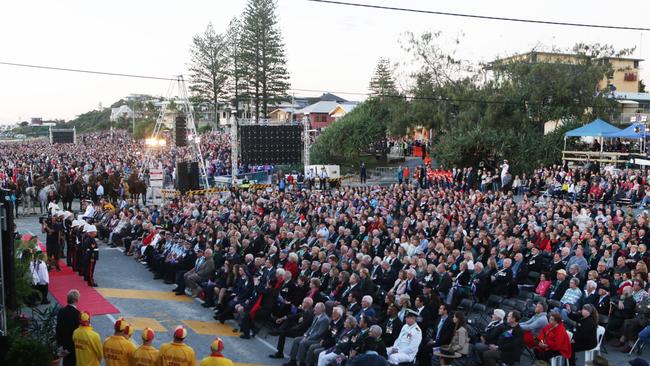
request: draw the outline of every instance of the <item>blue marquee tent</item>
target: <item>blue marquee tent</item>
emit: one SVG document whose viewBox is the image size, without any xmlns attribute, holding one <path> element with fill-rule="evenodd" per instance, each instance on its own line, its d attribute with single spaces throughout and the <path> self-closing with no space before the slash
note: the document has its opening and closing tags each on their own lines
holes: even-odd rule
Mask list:
<svg viewBox="0 0 650 366">
<path fill-rule="evenodd" d="M 597 119 L 588 124 L 573 130 L 569 131 L 565 133 L 565 137 L 611 137 L 608 135 L 623 131 L 600 119 Z"/>
<path fill-rule="evenodd" d="M 605 137 L 612 138 L 622 138 L 639 139 L 644 137 L 643 132 L 647 126 L 643 123 L 634 123 L 624 129 L 614 133 L 609 134 Z M 646 137 L 649 135 L 646 133 Z"/>
</svg>

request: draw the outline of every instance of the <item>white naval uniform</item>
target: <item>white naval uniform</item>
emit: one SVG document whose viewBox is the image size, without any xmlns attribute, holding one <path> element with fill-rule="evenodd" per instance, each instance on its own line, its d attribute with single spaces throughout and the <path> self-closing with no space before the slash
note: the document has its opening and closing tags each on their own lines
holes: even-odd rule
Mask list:
<svg viewBox="0 0 650 366">
<path fill-rule="evenodd" d="M 404 324 L 398 337 L 392 347 L 387 348 L 388 360 L 389 364 L 394 365 L 405 362 L 411 362 L 415 360 L 422 337 L 422 333 L 417 323 L 416 323 L 411 326 Z M 396 353 L 391 353 L 391 348 L 397 348 L 398 352 Z"/>
</svg>

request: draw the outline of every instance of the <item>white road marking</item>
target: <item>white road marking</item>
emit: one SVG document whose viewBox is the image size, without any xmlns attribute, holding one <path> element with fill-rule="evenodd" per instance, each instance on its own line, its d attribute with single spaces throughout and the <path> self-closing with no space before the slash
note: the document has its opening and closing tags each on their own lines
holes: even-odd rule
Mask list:
<svg viewBox="0 0 650 366">
<path fill-rule="evenodd" d="M 106 316 L 111 322 L 112 323 L 114 324 L 116 321 L 116 319 L 110 314 L 106 314 Z"/>
</svg>

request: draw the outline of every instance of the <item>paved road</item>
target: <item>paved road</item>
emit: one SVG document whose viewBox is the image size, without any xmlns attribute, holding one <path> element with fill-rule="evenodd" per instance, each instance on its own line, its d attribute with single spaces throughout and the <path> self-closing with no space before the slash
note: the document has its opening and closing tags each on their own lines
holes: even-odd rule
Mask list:
<svg viewBox="0 0 650 366">
<path fill-rule="evenodd" d="M 174 328 L 180 324 L 185 325 L 189 332 L 186 342 L 193 347 L 199 359 L 208 355 L 210 342 L 216 335 L 223 338 L 225 345 L 225 355 L 240 365 L 281 365 L 284 361 L 267 358 L 269 354 L 276 351 L 277 338 L 270 336 L 264 331 L 252 340 L 243 340 L 238 337 L 239 333 L 232 332 L 237 326 L 232 322 L 228 322 L 223 326 L 212 319 L 212 312 L 200 306 L 200 301 L 186 296 L 175 296 L 171 291 L 174 285 L 167 285 L 159 280 L 154 280 L 152 275 L 145 266 L 124 255 L 122 251 L 100 244 L 100 259 L 96 270 L 97 290 L 105 296 L 120 312 L 119 314 L 96 316 L 92 321 L 92 325 L 100 334 L 103 339 L 112 334 L 112 328 L 115 318 L 124 317 L 135 325 L 137 330 L 147 327 L 153 328 L 156 332 L 155 346 L 159 347 L 162 343 L 169 342 Z M 40 226 L 36 217 L 20 218 L 16 221 L 20 233 L 29 232 L 40 237 Z M 634 357 L 614 351 L 610 348 L 610 352 L 606 356 L 614 365 L 623 366 Z M 527 358 L 522 358 L 521 366 L 528 366 L 532 362 Z M 292 341 L 288 340 L 285 349 L 285 354 L 289 353 Z M 578 365 L 585 365 L 581 354 L 578 359 Z M 650 352 L 646 351 L 643 356 L 648 360 Z M 134 339 L 139 340 L 138 330 Z"/>
</svg>

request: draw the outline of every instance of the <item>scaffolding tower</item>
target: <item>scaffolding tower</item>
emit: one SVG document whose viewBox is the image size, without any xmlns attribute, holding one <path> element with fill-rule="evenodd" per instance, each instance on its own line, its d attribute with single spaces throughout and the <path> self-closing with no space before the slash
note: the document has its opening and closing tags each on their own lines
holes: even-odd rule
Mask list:
<svg viewBox="0 0 650 366">
<path fill-rule="evenodd" d="M 184 114 L 186 118 L 188 138 L 187 139 L 189 148 L 191 149 L 192 155 L 191 159 L 197 161 L 199 166 L 199 173 L 204 182 L 205 188 L 209 188 L 209 183 L 205 163 L 200 146 L 200 137 L 197 131 L 194 118 L 193 108 L 189 100 L 189 94 L 186 84 L 182 75 L 178 75 L 171 81 L 167 91 L 167 101 L 173 100 L 174 96 L 174 92 L 178 87 L 178 98 L 175 102 L 178 107 L 179 112 Z M 164 119 L 169 103 L 162 103 L 161 109 L 155 124 L 151 138 L 156 141 L 159 139 L 160 133 L 164 123 Z M 152 168 L 151 167 L 153 157 L 150 149 L 145 149 L 145 157 L 140 172 L 141 178 L 146 169 Z"/>
</svg>

